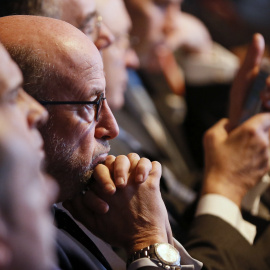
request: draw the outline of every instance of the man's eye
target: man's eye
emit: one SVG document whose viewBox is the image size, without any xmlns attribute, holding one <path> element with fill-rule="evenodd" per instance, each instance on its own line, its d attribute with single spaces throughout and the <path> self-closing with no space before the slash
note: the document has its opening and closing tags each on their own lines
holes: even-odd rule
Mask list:
<svg viewBox="0 0 270 270">
<path fill-rule="evenodd" d="M 99 99 L 99 95 L 94 95 L 90 97 L 89 101 L 94 102 L 98 100 Z"/>
<path fill-rule="evenodd" d="M 86 34 L 92 34 L 95 30 L 95 19 L 93 18 L 81 27 L 80 28 L 81 31 Z"/>
<path fill-rule="evenodd" d="M 20 98 L 21 97 L 18 90 L 14 90 L 10 92 L 6 95 L 6 100 L 8 103 L 12 103 L 13 104 L 17 102 Z"/>
<path fill-rule="evenodd" d="M 79 108 L 81 109 L 78 109 L 78 112 L 79 116 L 87 122 L 90 123 L 94 120 L 95 112 L 95 105 L 93 104 L 87 104 L 89 105 L 84 105 Z"/>
<path fill-rule="evenodd" d="M 88 35 L 91 35 L 94 31 L 94 26 L 92 25 L 87 25 L 85 26 L 80 30 L 85 34 Z"/>
</svg>

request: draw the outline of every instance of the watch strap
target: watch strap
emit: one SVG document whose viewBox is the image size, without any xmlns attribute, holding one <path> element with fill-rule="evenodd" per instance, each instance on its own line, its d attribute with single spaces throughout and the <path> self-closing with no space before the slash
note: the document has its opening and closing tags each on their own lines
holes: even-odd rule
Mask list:
<svg viewBox="0 0 270 270">
<path fill-rule="evenodd" d="M 133 262 L 139 259 L 144 258 L 148 258 L 158 266 L 163 268 L 167 270 L 181 270 L 181 266 L 171 265 L 166 264 L 161 261 L 156 255 L 155 250 L 155 245 L 150 245 L 133 253 L 129 258 L 127 262 L 127 268 Z"/>
</svg>

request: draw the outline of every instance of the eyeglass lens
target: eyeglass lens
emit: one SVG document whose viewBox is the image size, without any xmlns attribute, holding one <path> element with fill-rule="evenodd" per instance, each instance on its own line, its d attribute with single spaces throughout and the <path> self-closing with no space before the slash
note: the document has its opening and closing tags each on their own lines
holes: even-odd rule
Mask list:
<svg viewBox="0 0 270 270">
<path fill-rule="evenodd" d="M 99 117 L 103 103 L 106 98 L 104 98 L 104 94 L 103 93 L 101 94 L 96 106 L 97 106 L 96 111 L 96 121 L 100 120 L 99 119 Z"/>
</svg>

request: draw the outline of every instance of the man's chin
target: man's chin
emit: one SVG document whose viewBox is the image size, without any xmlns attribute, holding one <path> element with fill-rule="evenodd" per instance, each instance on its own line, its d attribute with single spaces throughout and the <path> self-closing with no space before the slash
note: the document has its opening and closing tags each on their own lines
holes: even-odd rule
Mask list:
<svg viewBox="0 0 270 270">
<path fill-rule="evenodd" d="M 86 187 L 91 183 L 93 178 L 92 177 L 93 173 L 93 169 L 86 171 L 82 177 L 81 176 L 80 182 L 82 185 L 82 190 L 85 190 L 85 186 Z"/>
<path fill-rule="evenodd" d="M 103 153 L 98 155 L 94 158 L 93 159 L 89 169 L 86 171 L 85 171 L 80 180 L 80 181 L 82 185 L 82 191 L 88 189 L 90 184 L 94 181 L 93 174 L 95 167 L 100 164 L 104 164 L 107 156 L 108 156 L 108 153 Z"/>
</svg>

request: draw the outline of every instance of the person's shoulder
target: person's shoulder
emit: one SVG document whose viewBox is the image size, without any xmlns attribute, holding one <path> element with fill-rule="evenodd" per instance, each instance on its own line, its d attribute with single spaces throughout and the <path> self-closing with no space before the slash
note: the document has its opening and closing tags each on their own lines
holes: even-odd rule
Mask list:
<svg viewBox="0 0 270 270">
<path fill-rule="evenodd" d="M 255 246 L 250 244 L 241 234 L 238 230 L 225 221 L 218 217 L 211 215 L 203 215 L 195 218 L 191 226 L 186 242 L 184 246 L 191 256 L 203 262 L 205 269 L 269 269 L 269 264 L 265 258 L 265 254 L 264 249 L 267 249 L 265 243 Z"/>
<path fill-rule="evenodd" d="M 67 233 L 61 229 L 57 229 L 57 238 L 56 245 L 58 261 L 59 267 L 63 270 L 80 269 L 91 270 L 98 269 L 97 266 L 97 262 L 94 257 L 87 253 L 87 251 L 83 248 L 79 242 Z"/>
</svg>

